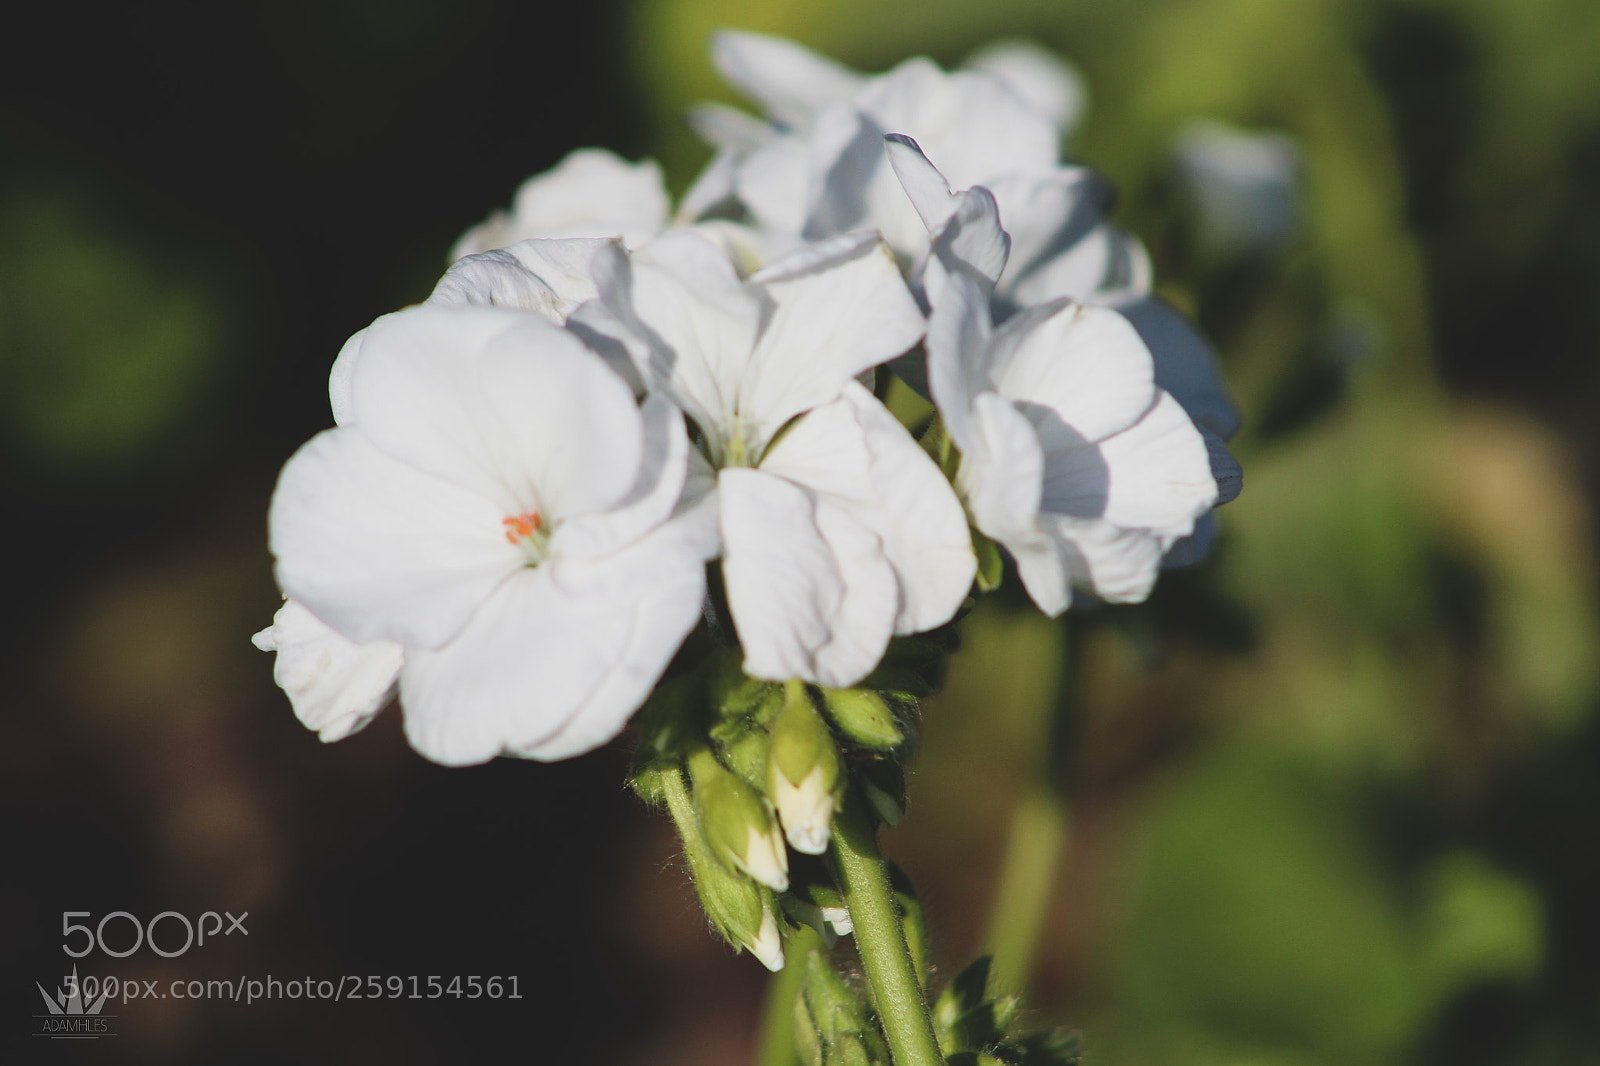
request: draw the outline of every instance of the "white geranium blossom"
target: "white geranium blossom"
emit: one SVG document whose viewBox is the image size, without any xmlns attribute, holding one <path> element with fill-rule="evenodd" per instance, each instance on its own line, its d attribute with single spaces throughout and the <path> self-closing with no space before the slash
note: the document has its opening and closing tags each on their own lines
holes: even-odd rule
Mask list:
<svg viewBox="0 0 1600 1066">
<path fill-rule="evenodd" d="M 633 247 L 660 232 L 666 223 L 670 204 L 659 165 L 650 159 L 633 164 L 602 148 L 581 148 L 570 153 L 552 169 L 527 179 L 517 192 L 510 212 L 498 212 L 462 236 L 452 251 L 451 260 L 504 247 L 529 238 L 616 237 Z"/>
<path fill-rule="evenodd" d="M 361 646 L 388 641 L 404 649 L 399 684 L 407 735 L 418 752 L 445 764 L 469 764 L 505 754 L 553 760 L 584 752 L 613 738 L 647 694 L 699 615 L 704 591 L 702 561 L 715 552 L 714 529 L 683 514 L 688 444 L 678 412 L 659 398 L 639 408 L 627 386 L 571 334 L 536 315 L 496 308 L 423 306 L 381 318 L 364 332 L 345 376 L 346 418 L 299 450 L 284 468 L 268 519 L 279 582 L 285 593 L 344 638 Z"/>
<path fill-rule="evenodd" d="M 854 377 L 914 346 L 925 325 L 888 252 L 873 233 L 858 233 L 806 248 L 741 282 L 726 257 L 698 233 L 668 233 L 629 256 L 613 246 L 596 261 L 603 303 L 631 337 L 639 369 L 653 391 L 667 396 L 694 420 L 715 488 L 728 602 L 751 676 L 779 680 L 797 676 L 829 686 L 851 686 L 876 666 L 891 634 L 926 630 L 949 620 L 967 592 L 976 568 L 964 517 L 945 479 L 909 435 Z"/>
<path fill-rule="evenodd" d="M 977 528 L 1010 550 L 1026 588 L 1040 608 L 1053 616 L 1071 604 L 1074 585 L 1116 602 L 1137 601 L 1149 594 L 1165 553 L 1219 500 L 1209 443 L 1175 399 L 1156 384 L 1154 359 L 1127 318 L 1108 308 L 1080 304 L 1064 298 L 1027 308 L 994 329 L 990 307 L 992 285 L 1005 261 L 1007 245 L 992 196 L 982 187 L 951 195 L 929 167 L 908 182 L 928 218 L 942 216 L 924 280 L 931 309 L 927 341 L 929 385 L 947 432 L 962 453 L 956 484 Z"/>
</svg>

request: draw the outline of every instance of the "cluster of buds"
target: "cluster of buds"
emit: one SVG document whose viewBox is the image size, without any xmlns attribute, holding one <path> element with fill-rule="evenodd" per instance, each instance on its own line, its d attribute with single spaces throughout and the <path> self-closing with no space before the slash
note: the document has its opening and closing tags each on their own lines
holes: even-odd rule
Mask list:
<svg viewBox="0 0 1600 1066">
<path fill-rule="evenodd" d="M 646 802 L 665 807 L 676 825 L 696 890 L 713 927 L 731 944 L 749 951 L 774 971 L 784 966 L 783 933 L 808 926 L 829 942 L 852 929 L 844 898 L 822 861 L 847 789 L 853 787 L 882 821 L 892 824 L 905 808 L 903 763 L 915 748 L 917 699 L 930 690 L 949 638 L 949 630 L 895 642 L 882 667 L 856 688 L 828 688 L 793 679 L 777 684 L 744 675 L 735 649 L 717 648 L 701 656 L 692 668 L 662 683 L 635 720 L 640 734 L 630 783 Z"/>
</svg>

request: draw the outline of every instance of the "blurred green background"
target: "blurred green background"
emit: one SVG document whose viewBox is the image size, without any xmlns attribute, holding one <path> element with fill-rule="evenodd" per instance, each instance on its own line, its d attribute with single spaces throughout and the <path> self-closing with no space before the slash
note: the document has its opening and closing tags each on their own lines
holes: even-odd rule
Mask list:
<svg viewBox="0 0 1600 1066">
<path fill-rule="evenodd" d="M 212 7 L 160 0 L 133 8 L 46 13 L 47 31 L 9 39 L 0 106 L 0 433 L 9 593 L 0 646 L 0 777 L 8 871 L 1 881 L 7 1061 L 422 1063 L 512 1054 L 533 1062 L 741 1063 L 752 1055 L 764 973 L 704 931 L 667 827 L 622 791 L 626 743 L 569 763 L 440 770 L 408 752 L 393 710 L 360 736 L 327 748 L 297 724 L 248 638 L 276 609 L 263 520 L 277 466 L 329 420 L 325 373 L 344 338 L 378 315 L 427 295 L 454 237 L 575 146 L 659 157 L 680 190 L 706 158 L 679 119 L 696 100 L 729 99 L 706 60 L 706 34 L 722 24 L 789 35 L 865 71 L 923 52 L 950 66 L 995 37 L 1030 35 L 1080 66 L 1091 100 L 1068 153 L 1108 172 L 1123 194 L 1116 218 L 1150 245 L 1161 291 L 1196 317 L 1216 346 L 1245 423 L 1233 446 L 1247 474 L 1209 563 L 1165 576 L 1150 603 L 1046 622 L 1011 588 L 971 616 L 945 692 L 927 703 L 909 816 L 885 840 L 920 886 L 942 974 L 984 949 L 1006 847 L 1048 869 L 1036 938 L 1009 965 L 1036 1022 L 1082 1027 L 1093 1064 L 1600 1064 L 1600 643 L 1593 515 L 1600 461 L 1600 6 L 1589 0 L 1323 0 L 618 2 L 567 9 L 487 0 L 247 5 L 225 30 Z M 79 972 L 137 978 L 520 974 L 524 1001 L 138 1002 L 116 1008 L 116 1039 L 78 1047 L 26 1036 L 40 996 L 66 973 L 61 912 L 250 910 L 249 932 L 173 959 L 88 957 Z M 1268 240 L 1230 237 L 1178 149 L 1198 119 L 1286 138 L 1295 166 L 1286 219 Z"/>
</svg>

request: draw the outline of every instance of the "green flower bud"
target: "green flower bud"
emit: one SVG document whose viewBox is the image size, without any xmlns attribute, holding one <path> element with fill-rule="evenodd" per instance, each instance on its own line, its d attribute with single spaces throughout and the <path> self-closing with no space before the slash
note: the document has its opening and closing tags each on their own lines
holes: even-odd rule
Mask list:
<svg viewBox="0 0 1600 1066">
<path fill-rule="evenodd" d="M 816 710 L 805 684 L 793 679 L 785 685 L 783 709 L 772 725 L 771 750 L 767 765 L 767 788 L 790 844 L 799 852 L 818 856 L 826 850 L 836 807 L 841 764 L 831 733 Z"/>
<path fill-rule="evenodd" d="M 749 951 L 774 972 L 783 966 L 782 944 L 769 891 L 730 869 L 717 859 L 703 829 L 702 822 L 681 773 L 676 770 L 659 778 L 668 808 L 679 831 L 698 897 L 713 927 L 732 944 Z"/>
<path fill-rule="evenodd" d="M 861 689 L 840 689 L 822 688 L 823 699 L 830 718 L 852 741 L 866 748 L 885 750 L 897 746 L 905 737 L 890 707 L 879 693 Z"/>
<path fill-rule="evenodd" d="M 720 861 L 778 892 L 788 888 L 787 853 L 772 810 L 765 799 L 737 776 L 723 767 L 707 748 L 690 755 L 688 763 L 695 802 L 710 850 Z"/>
</svg>

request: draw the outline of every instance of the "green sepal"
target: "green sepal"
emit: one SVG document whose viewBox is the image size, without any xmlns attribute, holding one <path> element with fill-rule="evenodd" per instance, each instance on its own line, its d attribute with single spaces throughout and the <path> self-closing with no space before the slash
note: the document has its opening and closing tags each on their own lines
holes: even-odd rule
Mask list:
<svg viewBox="0 0 1600 1066">
<path fill-rule="evenodd" d="M 766 787 L 766 775 L 773 739 L 764 728 L 747 722 L 742 729 L 713 730 L 713 734 L 722 763 L 731 771 L 753 789 L 764 791 Z"/>
<path fill-rule="evenodd" d="M 829 717 L 848 738 L 859 745 L 870 749 L 885 750 L 896 747 L 906 738 L 889 705 L 882 696 L 875 692 L 857 688 L 844 689 L 820 688 Z"/>
<path fill-rule="evenodd" d="M 976 580 L 979 590 L 983 592 L 991 592 L 1002 583 L 1004 564 L 998 545 L 989 537 L 972 527 L 971 534 L 973 548 L 978 564 Z"/>
<path fill-rule="evenodd" d="M 946 1059 L 946 1066 L 1014 1066 L 1016 1065 L 981 1051 L 968 1050 L 949 1054 Z"/>
</svg>

